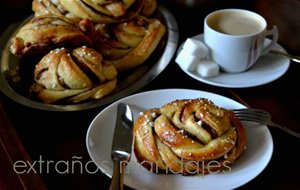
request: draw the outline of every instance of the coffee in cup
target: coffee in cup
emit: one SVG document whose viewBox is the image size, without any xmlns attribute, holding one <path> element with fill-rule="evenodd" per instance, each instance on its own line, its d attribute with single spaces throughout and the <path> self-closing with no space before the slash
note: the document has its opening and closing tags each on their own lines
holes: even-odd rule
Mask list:
<svg viewBox="0 0 300 190">
<path fill-rule="evenodd" d="M 231 73 L 236 73 L 243 72 L 252 67 L 259 57 L 265 54 L 275 46 L 278 39 L 278 31 L 275 25 L 272 30 L 267 30 L 267 22 L 263 17 L 256 13 L 251 11 L 240 9 L 223 9 L 211 13 L 207 15 L 204 21 L 204 41 L 210 50 L 210 58 L 218 64 L 223 71 Z M 269 35 L 273 37 L 269 44 L 265 46 L 265 38 Z"/>
</svg>

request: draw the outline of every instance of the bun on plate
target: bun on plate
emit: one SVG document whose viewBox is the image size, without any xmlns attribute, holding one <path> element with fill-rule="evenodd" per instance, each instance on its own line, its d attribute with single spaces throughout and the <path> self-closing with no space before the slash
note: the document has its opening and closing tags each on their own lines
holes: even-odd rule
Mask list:
<svg viewBox="0 0 300 190">
<path fill-rule="evenodd" d="M 152 108 L 147 110 L 140 114 L 135 123 L 133 128 L 134 134 L 134 151 L 138 162 L 151 172 L 156 173 L 180 173 L 184 175 L 207 174 L 212 172 L 230 170 L 230 165 L 234 163 L 241 155 L 244 152 L 246 144 L 246 137 L 245 130 L 242 124 L 232 111 L 219 107 L 209 100 L 204 98 L 191 99 L 176 100 L 165 105 L 160 108 Z"/>
</svg>

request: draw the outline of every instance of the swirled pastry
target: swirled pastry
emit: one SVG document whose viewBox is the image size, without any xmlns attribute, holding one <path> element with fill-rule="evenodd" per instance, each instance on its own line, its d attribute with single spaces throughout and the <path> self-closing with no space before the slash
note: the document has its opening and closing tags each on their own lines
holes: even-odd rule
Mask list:
<svg viewBox="0 0 300 190">
<path fill-rule="evenodd" d="M 184 175 L 205 174 L 222 170 L 230 169 L 230 165 L 234 163 L 236 159 L 240 157 L 246 146 L 246 139 L 245 130 L 240 122 L 233 112 L 217 106 L 207 99 L 199 98 L 200 99 L 182 100 L 176 100 L 159 108 L 148 109 L 138 117 L 134 125 L 134 151 L 137 159 L 144 167 L 153 172 L 168 173 L 180 173 Z M 155 171 L 158 167 L 159 171 Z"/>
<path fill-rule="evenodd" d="M 65 102 L 73 103 L 83 101 L 87 99 L 99 99 L 112 92 L 115 88 L 117 79 L 116 80 L 117 73 L 113 65 L 102 62 L 102 56 L 96 51 L 94 49 L 83 46 L 70 51 L 66 48 L 62 48 L 53 50 L 42 58 L 40 62 L 36 66 L 34 73 L 35 82 L 32 86 L 31 90 L 36 97 L 46 103 Z"/>
<path fill-rule="evenodd" d="M 32 10 L 34 11 L 35 15 L 36 16 L 40 16 L 50 14 L 58 16 L 63 17 L 68 20 L 75 23 L 79 22 L 81 19 L 81 18 L 76 16 L 68 11 L 67 9 L 62 6 L 58 0 L 33 0 L 32 5 Z"/>
<path fill-rule="evenodd" d="M 39 54 L 48 53 L 52 49 L 59 47 L 78 47 L 83 45 L 90 46 L 92 43 L 91 39 L 86 35 L 83 32 L 79 27 L 73 24 L 61 17 L 53 15 L 44 15 L 40 16 L 34 17 L 28 22 L 23 26 L 20 29 L 12 39 L 11 38 L 10 51 L 11 53 L 18 56 L 29 55 L 35 55 Z"/>
<path fill-rule="evenodd" d="M 98 23 L 109 23 L 124 22 L 133 18 L 139 14 L 142 9 L 144 4 L 144 0 L 88 0 L 58 0 L 63 7 L 69 12 L 78 17 L 84 19 L 88 19 Z"/>
<path fill-rule="evenodd" d="M 165 26 L 157 19 L 149 19 L 142 16 L 138 16 L 131 20 L 124 23 L 115 24 L 107 25 L 98 25 L 98 29 L 101 37 L 96 40 L 95 48 L 103 55 L 105 62 L 113 64 L 116 68 L 118 72 L 132 68 L 144 63 L 147 58 L 151 55 L 162 39 L 166 31 Z"/>
</svg>

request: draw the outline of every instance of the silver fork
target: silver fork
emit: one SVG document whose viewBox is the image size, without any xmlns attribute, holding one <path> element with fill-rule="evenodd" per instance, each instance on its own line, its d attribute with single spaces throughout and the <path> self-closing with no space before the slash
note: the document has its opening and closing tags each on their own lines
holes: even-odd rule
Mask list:
<svg viewBox="0 0 300 190">
<path fill-rule="evenodd" d="M 259 109 L 247 108 L 243 108 L 241 109 L 233 109 L 234 114 L 241 120 L 246 121 L 251 121 L 260 123 L 271 127 L 275 127 L 281 129 L 286 132 L 296 137 L 300 138 L 300 133 L 298 133 L 282 125 L 280 125 L 272 121 L 272 118 L 270 113 L 264 110 Z"/>
</svg>

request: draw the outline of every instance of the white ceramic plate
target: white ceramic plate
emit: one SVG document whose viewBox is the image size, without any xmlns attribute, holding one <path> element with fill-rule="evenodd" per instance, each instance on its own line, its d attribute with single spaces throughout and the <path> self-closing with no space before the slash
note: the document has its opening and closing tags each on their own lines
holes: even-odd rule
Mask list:
<svg viewBox="0 0 300 190">
<path fill-rule="evenodd" d="M 273 141 L 270 133 L 267 127 L 263 125 L 248 122 L 243 124 L 245 125 L 248 140 L 247 144 L 247 148 L 240 158 L 234 164 L 231 168 L 230 172 L 195 176 L 190 176 L 159 174 L 150 173 L 138 164 L 133 152 L 131 160 L 125 169 L 124 183 L 132 188 L 142 190 L 171 189 L 175 190 L 198 189 L 223 189 L 234 189 L 248 182 L 257 176 L 267 165 L 271 158 L 273 150 Z M 183 89 L 165 89 L 161 90 L 150 91 L 137 94 L 121 99 L 107 107 L 97 115 L 91 123 L 87 132 L 86 139 L 86 144 L 89 155 L 102 172 L 111 178 L 113 169 L 113 163 L 111 159 L 111 153 L 112 138 L 114 129 L 117 106 L 119 102 L 124 102 L 130 105 L 133 111 L 134 119 L 138 117 L 139 113 L 149 108 L 160 107 L 166 103 L 178 99 L 203 97 L 208 98 L 218 105 L 230 109 L 245 107 L 243 105 L 231 99 L 220 95 L 202 91 Z"/>
<path fill-rule="evenodd" d="M 187 71 L 186 69 L 181 68 L 184 72 L 193 78 L 199 81 L 212 85 L 221 87 L 236 88 L 242 88 L 258 86 L 269 83 L 279 78 L 284 74 L 285 74 L 288 69 L 290 64 L 290 60 L 285 57 L 269 53 L 259 58 L 258 62 L 250 69 L 245 72 L 233 74 L 221 72 L 218 76 L 214 77 L 207 78 L 201 77 L 198 73 L 194 72 Z M 203 41 L 203 34 L 199 34 L 191 38 L 197 39 Z M 275 49 L 282 50 L 280 51 L 286 52 L 283 47 L 278 44 L 277 43 Z M 268 43 L 271 41 L 267 38 L 264 43 Z M 177 49 L 181 50 L 182 48 Z"/>
</svg>

